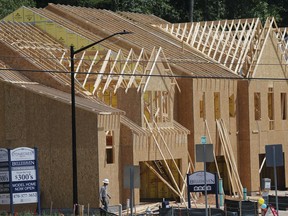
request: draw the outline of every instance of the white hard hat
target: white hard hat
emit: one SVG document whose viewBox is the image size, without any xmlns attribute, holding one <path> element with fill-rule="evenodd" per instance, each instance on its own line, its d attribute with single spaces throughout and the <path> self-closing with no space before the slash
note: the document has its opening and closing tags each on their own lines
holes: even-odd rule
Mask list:
<svg viewBox="0 0 288 216">
<path fill-rule="evenodd" d="M 105 179 L 104 178 L 103 183 L 109 184 L 109 179 Z"/>
</svg>

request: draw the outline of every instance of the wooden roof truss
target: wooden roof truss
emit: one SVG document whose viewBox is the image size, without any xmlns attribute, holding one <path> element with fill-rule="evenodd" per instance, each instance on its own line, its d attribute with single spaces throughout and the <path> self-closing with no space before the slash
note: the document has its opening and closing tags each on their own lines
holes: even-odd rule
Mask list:
<svg viewBox="0 0 288 216">
<path fill-rule="evenodd" d="M 158 49 L 154 48 L 151 53 L 147 53 L 143 48 L 138 55 L 131 49 L 129 52 L 120 49 L 116 52 L 109 50 L 89 50 L 81 52 L 74 57 L 75 61 L 75 77 L 77 82 L 85 89 L 93 94 L 100 91 L 103 95 L 106 90 L 116 92 L 120 87 L 125 88 L 126 93 L 131 88 L 135 88 L 139 91 L 145 92 L 151 76 L 156 70 L 159 64 L 163 64 L 164 71 L 161 75 L 173 75 L 172 71 L 165 56 L 162 47 Z M 54 70 L 67 73 L 51 73 L 56 78 L 67 84 L 69 80 L 70 61 L 69 51 L 51 38 L 41 34 L 41 31 L 31 24 L 16 23 L 1 21 L 2 28 L 0 30 L 2 40 L 14 47 L 20 53 L 31 60 L 35 64 L 39 65 L 43 70 L 48 71 Z M 175 78 L 171 77 L 172 83 L 178 86 Z"/>
<path fill-rule="evenodd" d="M 130 88 L 137 88 L 137 92 L 145 92 L 149 83 L 150 77 L 154 74 L 158 64 L 164 65 L 164 72 L 160 75 L 171 76 L 172 84 L 178 85 L 165 56 L 161 47 L 157 49 L 155 47 L 151 53 L 147 53 L 142 47 L 141 51 L 138 56 L 131 48 L 127 55 L 121 49 L 116 53 L 111 50 L 99 51 L 92 51 L 80 53 L 79 55 L 75 56 L 75 64 L 76 72 L 75 76 L 82 87 L 90 91 L 93 95 L 101 92 L 103 94 L 107 91 L 111 91 L 115 94 L 120 87 L 125 89 L 126 94 Z M 65 63 L 62 57 L 61 63 L 67 67 L 69 64 Z M 64 59 L 68 60 L 68 56 Z"/>
<path fill-rule="evenodd" d="M 0 32 L 0 40 L 8 44 L 14 48 L 19 53 L 25 58 L 32 62 L 39 67 L 44 71 L 62 71 L 67 72 L 68 70 L 64 67 L 59 62 L 54 60 L 59 56 L 63 55 L 63 52 L 67 52 L 67 50 L 61 46 L 61 45 L 45 35 L 38 29 L 34 26 L 30 24 L 16 23 L 1 21 L 0 24 L 1 25 Z M 69 84 L 70 83 L 66 76 L 60 73 L 50 73 L 54 78 L 65 84 Z M 21 68 L 21 70 L 28 70 L 31 68 Z"/>
<path fill-rule="evenodd" d="M 280 28 L 278 33 L 277 34 L 277 38 L 278 38 L 280 42 L 279 46 L 281 50 L 284 54 L 283 55 L 284 58 L 283 58 L 286 64 L 285 68 L 287 72 L 288 62 L 288 28 L 286 27 L 284 28 Z"/>
<path fill-rule="evenodd" d="M 174 36 L 183 42 L 196 49 L 211 59 L 224 66 L 234 73 L 243 76 L 251 76 L 256 68 L 263 46 L 272 30 L 279 32 L 274 18 L 268 18 L 263 28 L 260 21 L 261 20 L 255 18 L 255 19 L 228 20 L 218 21 L 185 23 L 173 24 L 160 24 L 158 27 Z M 279 36 L 279 41 L 285 41 Z"/>
</svg>

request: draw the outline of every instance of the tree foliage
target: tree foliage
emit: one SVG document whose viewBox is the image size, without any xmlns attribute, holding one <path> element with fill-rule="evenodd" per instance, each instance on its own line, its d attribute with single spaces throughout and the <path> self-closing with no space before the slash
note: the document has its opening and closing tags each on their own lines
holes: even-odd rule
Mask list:
<svg viewBox="0 0 288 216">
<path fill-rule="evenodd" d="M 1 0 L 0 3 L 0 18 L 3 18 L 11 13 L 22 6 L 27 6 L 34 7 L 36 6 L 36 2 L 35 4 L 34 0 Z"/>
<path fill-rule="evenodd" d="M 177 22 L 202 21 L 229 19 L 252 18 L 258 17 L 263 21 L 265 21 L 267 17 L 271 16 L 275 17 L 279 26 L 288 26 L 288 0 L 216 0 L 166 0 L 87 0 L 26 0 L 0 0 L 0 16 L 3 17 L 15 10 L 22 5 L 29 6 L 45 7 L 49 2 L 57 4 L 61 4 L 86 7 L 106 9 L 114 11 L 126 11 L 149 14 L 153 14 L 171 22 Z M 193 17 L 191 12 L 191 11 L 193 11 Z"/>
</svg>

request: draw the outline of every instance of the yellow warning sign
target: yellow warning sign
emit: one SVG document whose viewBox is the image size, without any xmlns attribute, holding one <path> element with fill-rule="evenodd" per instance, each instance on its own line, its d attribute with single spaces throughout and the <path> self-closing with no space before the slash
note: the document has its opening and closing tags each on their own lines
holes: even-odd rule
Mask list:
<svg viewBox="0 0 288 216">
<path fill-rule="evenodd" d="M 56 35 L 55 37 L 61 44 L 66 45 L 66 29 L 65 29 L 62 27 L 58 25 L 56 27 Z"/>
<path fill-rule="evenodd" d="M 16 11 L 14 14 L 14 21 L 17 22 L 23 22 L 23 11 Z"/>
<path fill-rule="evenodd" d="M 27 8 L 23 8 L 24 20 L 24 22 L 34 22 L 35 21 L 34 14 L 31 10 Z"/>
</svg>

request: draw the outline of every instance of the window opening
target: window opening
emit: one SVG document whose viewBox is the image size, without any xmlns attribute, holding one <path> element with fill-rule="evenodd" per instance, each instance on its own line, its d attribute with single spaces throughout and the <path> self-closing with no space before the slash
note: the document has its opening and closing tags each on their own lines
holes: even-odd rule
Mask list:
<svg viewBox="0 0 288 216">
<path fill-rule="evenodd" d="M 220 111 L 220 92 L 214 92 L 214 113 L 215 119 L 219 119 L 221 118 Z"/>
<path fill-rule="evenodd" d="M 281 119 L 283 120 L 287 120 L 287 94 L 285 93 L 281 93 Z"/>
<path fill-rule="evenodd" d="M 234 94 L 232 94 L 229 98 L 229 116 L 231 117 L 235 117 L 235 101 Z"/>
<path fill-rule="evenodd" d="M 255 120 L 261 120 L 261 94 L 259 92 L 255 92 L 254 95 L 254 110 Z"/>
<path fill-rule="evenodd" d="M 152 124 L 153 120 L 157 122 L 157 123 L 166 122 L 170 122 L 171 120 L 170 114 L 171 112 L 170 94 L 166 91 L 146 91 L 143 96 L 144 102 L 144 114 L 148 122 Z"/>
<path fill-rule="evenodd" d="M 201 101 L 200 99 L 200 105 L 199 103 L 200 107 L 200 118 L 206 119 L 205 118 L 205 92 L 203 92 L 202 97 Z"/>
<path fill-rule="evenodd" d="M 111 164 L 114 163 L 114 141 L 113 132 L 111 131 L 106 131 L 106 160 L 107 164 Z"/>
<path fill-rule="evenodd" d="M 268 91 L 268 112 L 269 126 L 269 130 L 273 130 L 274 128 L 274 97 L 273 88 L 269 88 Z"/>
</svg>

